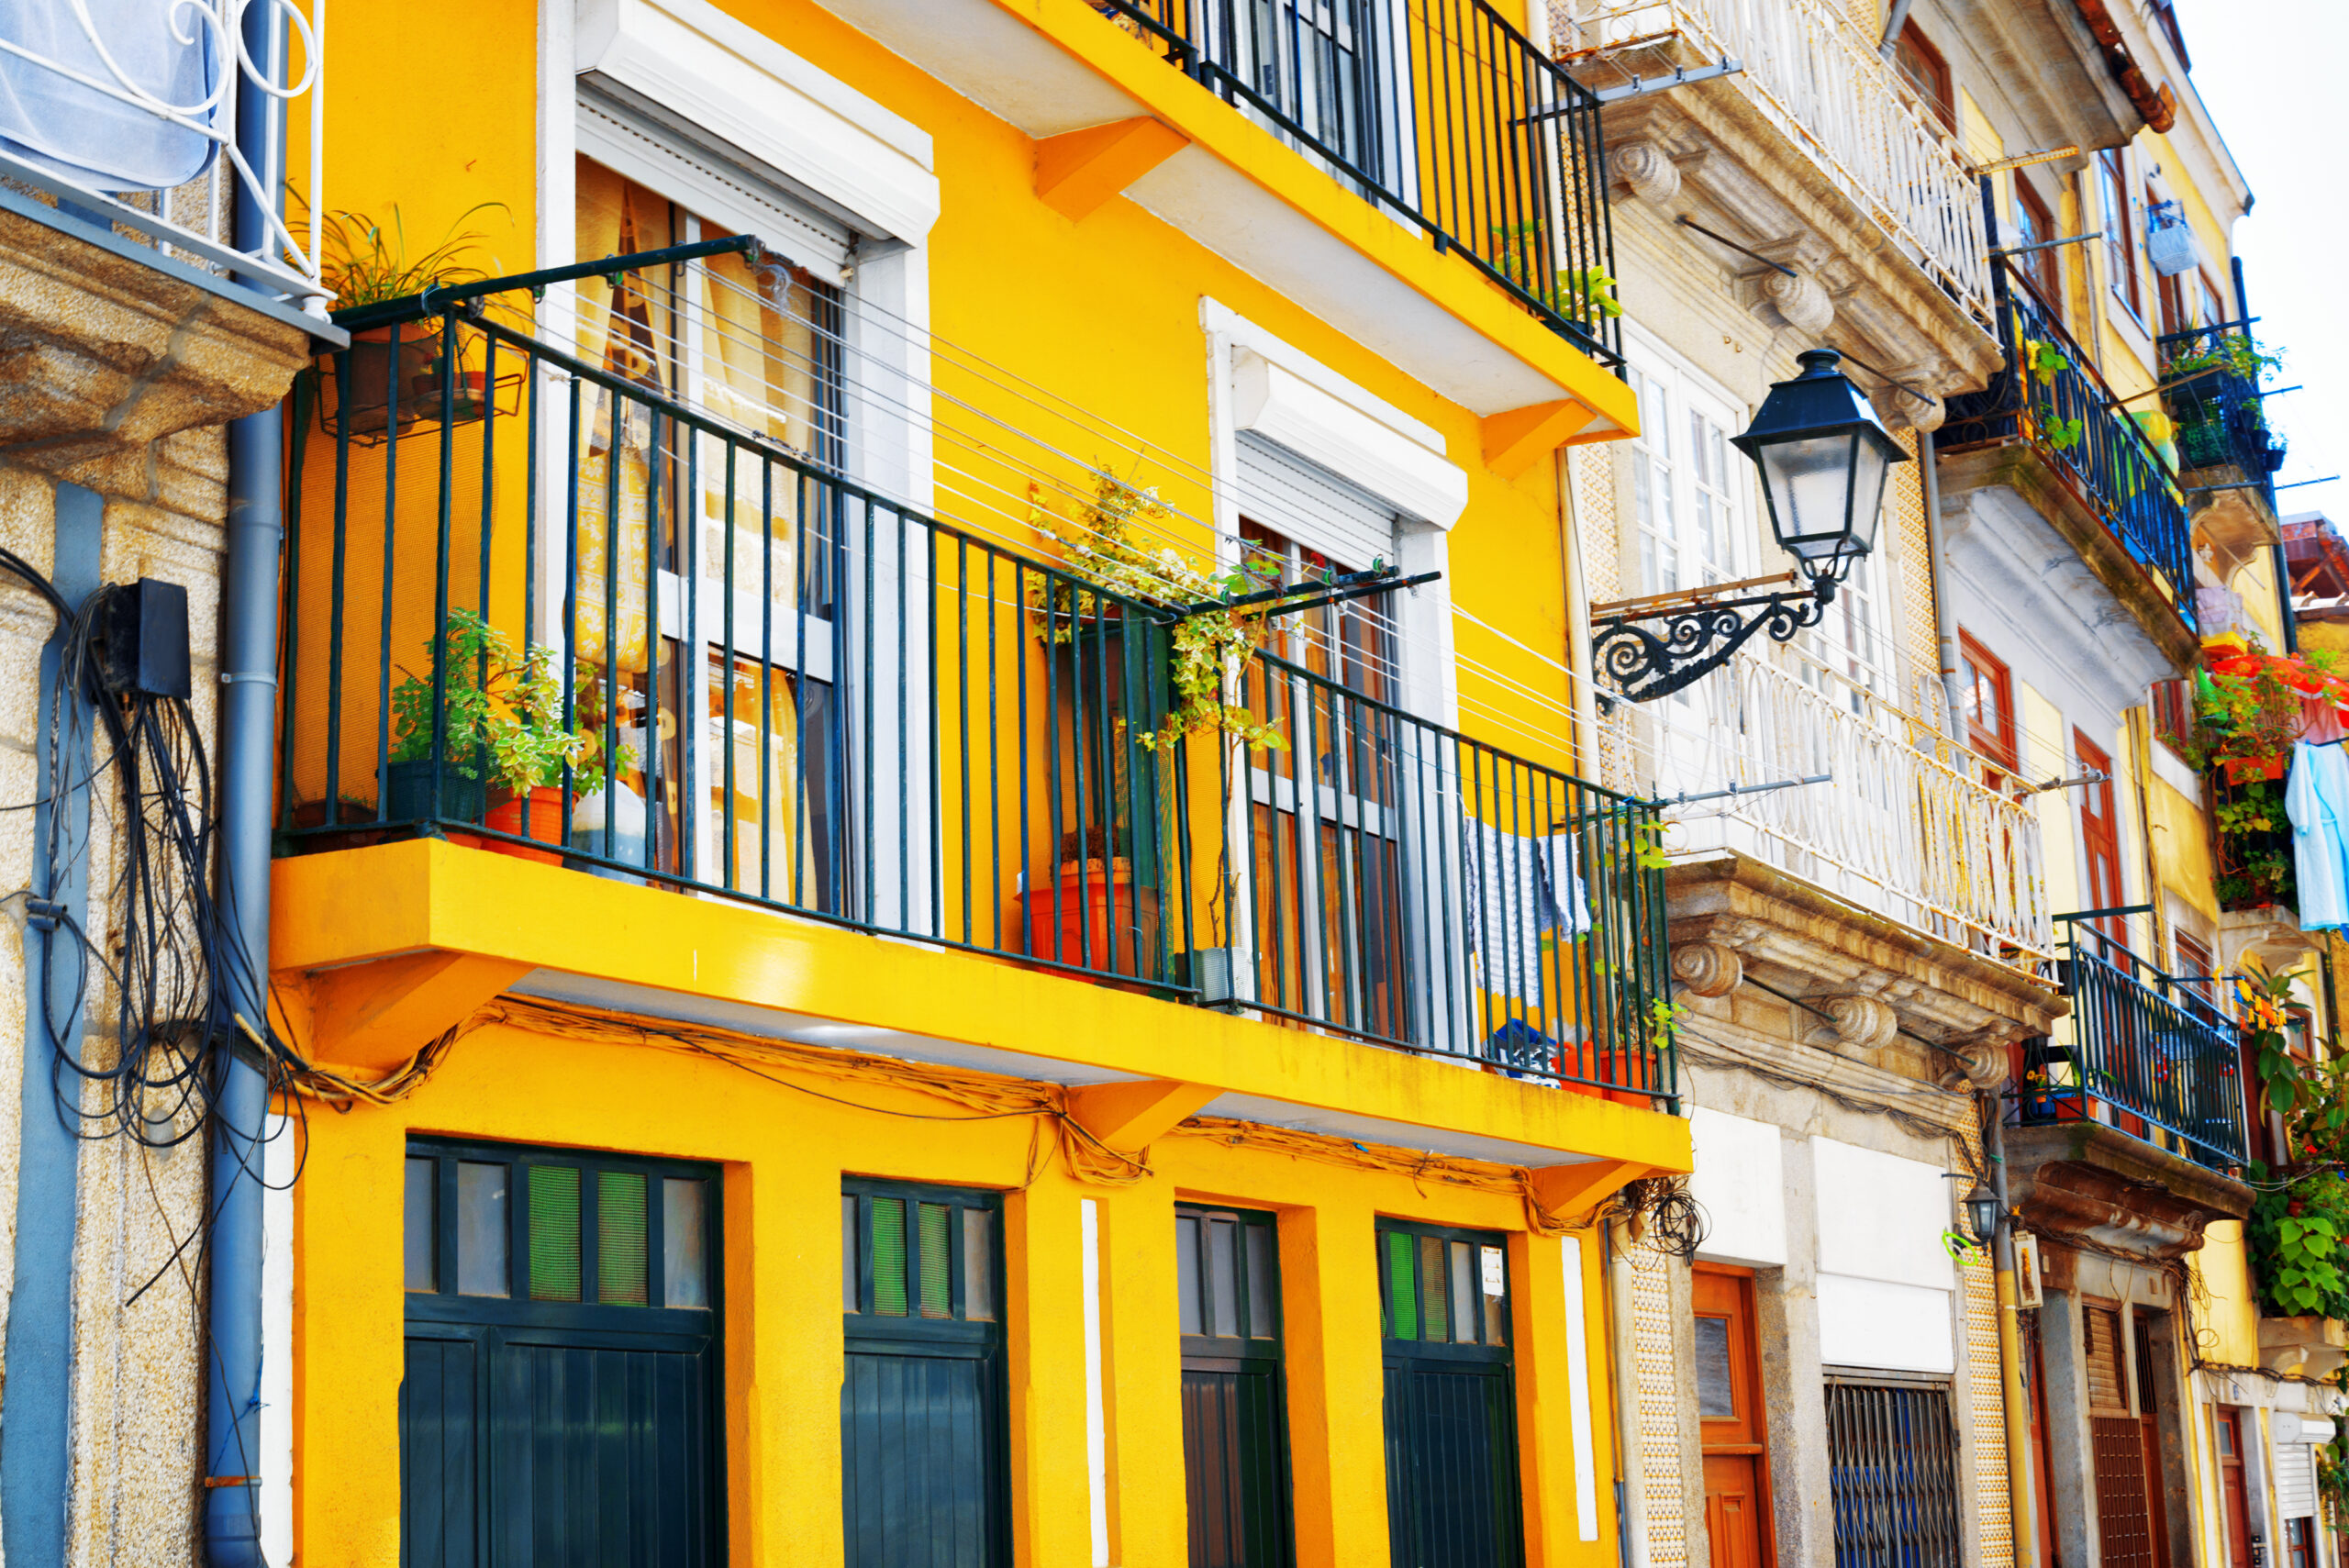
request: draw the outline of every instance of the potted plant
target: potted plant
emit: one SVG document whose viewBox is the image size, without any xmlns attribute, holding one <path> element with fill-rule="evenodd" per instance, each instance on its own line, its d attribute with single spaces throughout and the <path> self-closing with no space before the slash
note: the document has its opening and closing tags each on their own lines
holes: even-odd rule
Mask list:
<svg viewBox="0 0 2349 1568">
<path fill-rule="evenodd" d="M 458 217 L 441 241 L 412 261 L 406 258 L 404 228 L 397 204 L 393 204 L 388 226 L 362 214 L 337 210 L 322 223 L 321 275 L 340 312 L 414 295 L 431 286 L 479 281 L 488 274 L 457 260 L 485 239 L 480 231 L 458 229 L 484 209 L 507 210 L 503 203 L 480 203 Z M 320 406 L 330 427 L 343 421 L 353 435 L 383 434 L 396 417 L 403 425 L 438 413 L 441 393 L 440 333 L 430 323 L 421 321 L 356 329 L 348 350 L 348 399 L 332 359 L 321 362 L 317 373 L 322 385 Z M 479 372 L 461 376 L 457 401 L 477 412 L 486 395 Z"/>
<path fill-rule="evenodd" d="M 1160 966 L 1161 911 L 1156 890 L 1137 884 L 1130 858 L 1115 854 L 1107 831 L 1096 828 L 1062 836 L 1052 884 L 1020 892 L 1021 930 L 1028 953 L 1059 963 L 1147 980 L 1155 979 Z"/>
<path fill-rule="evenodd" d="M 561 845 L 564 769 L 579 794 L 600 790 L 605 773 L 596 735 L 565 724 L 552 650 L 538 644 L 518 654 L 506 635 L 471 610 L 451 610 L 440 643 L 440 704 L 435 710 L 433 678 L 407 672 L 391 695 L 394 739 L 384 778 L 392 820 L 477 822 L 498 833 Z M 450 835 L 452 840 L 548 863 L 561 863 L 561 849 L 541 851 L 467 835 Z M 632 767 L 634 759 L 622 748 L 618 766 Z M 436 727 L 440 735 L 440 761 L 432 761 Z"/>
</svg>

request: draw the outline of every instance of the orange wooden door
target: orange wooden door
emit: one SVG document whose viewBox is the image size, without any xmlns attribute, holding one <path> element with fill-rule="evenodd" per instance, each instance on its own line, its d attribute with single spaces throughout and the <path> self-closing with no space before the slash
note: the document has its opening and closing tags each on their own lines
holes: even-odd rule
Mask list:
<svg viewBox="0 0 2349 1568">
<path fill-rule="evenodd" d="M 1698 1263 L 1692 1279 L 1698 1401 L 1699 1409 L 1707 1521 L 1712 1568 L 1770 1568 L 1773 1559 L 1767 1483 L 1766 1426 L 1760 1391 L 1751 1273 Z"/>
<path fill-rule="evenodd" d="M 2243 1431 L 2240 1411 L 2222 1407 L 2215 1411 L 2216 1439 L 2222 1504 L 2230 1568 L 2253 1568 L 2248 1518 L 2248 1496 L 2243 1453 Z"/>
</svg>

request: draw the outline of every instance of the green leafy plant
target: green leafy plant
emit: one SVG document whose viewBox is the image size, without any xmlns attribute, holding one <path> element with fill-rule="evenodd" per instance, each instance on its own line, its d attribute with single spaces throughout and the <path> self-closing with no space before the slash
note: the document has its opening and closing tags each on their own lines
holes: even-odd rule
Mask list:
<svg viewBox="0 0 2349 1568">
<path fill-rule="evenodd" d="M 566 764 L 580 794 L 594 794 L 605 783 L 600 748 L 592 730 L 570 728 L 562 721 L 562 693 L 551 648 L 538 644 L 518 654 L 508 637 L 471 610 L 452 609 L 440 643 L 441 699 L 436 715 L 432 677 L 406 671 L 392 693 L 392 763 L 421 762 L 431 757 L 438 716 L 445 767 L 468 779 L 487 776 L 512 793 L 561 785 Z M 616 760 L 622 772 L 634 767 L 633 753 L 624 746 Z M 593 680 L 593 669 L 583 667 L 583 680 Z"/>
<path fill-rule="evenodd" d="M 2038 376 L 2051 380 L 2072 370 L 2072 362 L 2058 346 L 2048 340 L 2026 339 L 2023 345 L 2024 357 L 2027 363 Z"/>
<path fill-rule="evenodd" d="M 1496 226 L 1490 232 L 1497 253 L 1493 259 L 1495 267 L 1508 281 L 1561 316 L 1579 323 L 1621 316 L 1623 307 L 1614 294 L 1620 283 L 1603 268 L 1595 265 L 1558 272 L 1545 288 L 1542 282 L 1536 250 L 1542 231 L 1539 224 L 1529 222 L 1513 226 Z"/>
<path fill-rule="evenodd" d="M 2056 450 L 2068 450 L 2078 445 L 2084 437 L 2085 429 L 2083 422 L 2075 417 L 2049 420 L 2043 427 L 2050 448 Z"/>
<path fill-rule="evenodd" d="M 440 242 L 411 260 L 398 205 L 391 205 L 388 225 L 363 214 L 338 210 L 325 215 L 321 224 L 321 278 L 334 294 L 336 309 L 346 309 L 416 295 L 431 286 L 483 281 L 488 274 L 459 259 L 486 241 L 483 232 L 461 228 L 480 214 L 491 210 L 511 214 L 503 202 L 483 202 L 458 217 Z"/>
<path fill-rule="evenodd" d="M 2302 1177 L 2279 1190 L 2260 1192 L 2246 1229 L 2264 1300 L 2277 1314 L 2349 1319 L 2349 1277 L 2343 1271 L 2343 1238 L 2349 1238 L 2349 1182 L 2333 1171 Z"/>
<path fill-rule="evenodd" d="M 2166 376 L 2174 382 L 2213 370 L 2222 370 L 2254 384 L 2263 375 L 2280 370 L 2284 361 L 2280 353 L 2267 352 L 2246 332 L 2223 333 L 2194 349 L 2171 358 L 2165 368 Z"/>
<path fill-rule="evenodd" d="M 1648 1046 L 1657 1052 L 1668 1051 L 1674 1045 L 1676 1029 L 1687 1016 L 1688 1009 L 1685 1004 L 1659 997 L 1651 999 L 1648 1005 Z"/>
<path fill-rule="evenodd" d="M 1153 487 L 1139 486 L 1099 469 L 1092 496 L 1064 513 L 1046 504 L 1040 486 L 1030 486 L 1030 524 L 1058 541 L 1070 573 L 1118 600 L 1080 588 L 1068 594 L 1048 583 L 1031 590 L 1031 607 L 1049 611 L 1055 641 L 1069 642 L 1084 620 L 1112 618 L 1121 601 L 1185 608 L 1251 594 L 1277 580 L 1274 568 L 1248 562 L 1228 573 L 1208 573 L 1172 548 L 1147 549 L 1136 540 L 1136 529 L 1171 523 L 1174 515 Z M 1135 739 L 1144 749 L 1156 751 L 1192 733 L 1222 732 L 1256 750 L 1287 750 L 1288 741 L 1276 726 L 1227 697 L 1230 671 L 1263 641 L 1267 606 L 1197 610 L 1175 621 L 1170 631 L 1172 706 L 1156 730 Z"/>
</svg>

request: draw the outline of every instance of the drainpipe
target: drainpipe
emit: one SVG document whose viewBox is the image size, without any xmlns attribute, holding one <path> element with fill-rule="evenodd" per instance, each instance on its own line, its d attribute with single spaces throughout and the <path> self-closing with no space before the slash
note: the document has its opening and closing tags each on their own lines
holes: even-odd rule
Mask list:
<svg viewBox="0 0 2349 1568">
<path fill-rule="evenodd" d="M 1955 746 L 1965 743 L 1964 689 L 1957 626 L 1947 586 L 1946 545 L 1941 506 L 1933 432 L 1918 431 L 1918 453 L 1928 530 L 1930 587 L 1932 595 L 1947 732 Z"/>
<path fill-rule="evenodd" d="M 1579 506 L 1574 478 L 1574 448 L 1560 448 L 1556 454 L 1560 488 L 1560 545 L 1566 582 L 1567 665 L 1579 673 L 1568 681 L 1575 722 L 1575 752 L 1577 771 L 1589 783 L 1601 783 L 1600 736 L 1586 575 L 1584 567 L 1585 541 L 1579 527 Z"/>
<path fill-rule="evenodd" d="M 260 1540 L 260 1384 L 262 1351 L 262 1140 L 269 1105 L 268 1081 L 249 1053 L 244 1026 L 265 1031 L 279 570 L 282 521 L 280 410 L 274 407 L 232 422 L 228 433 L 228 494 L 220 652 L 220 895 L 225 928 L 217 950 L 217 1028 L 232 1040 L 215 1104 L 211 1154 L 206 1449 L 204 1535 L 207 1568 L 266 1568 Z M 249 167 L 261 172 L 284 168 L 283 106 L 273 95 L 249 89 L 238 96 L 236 139 Z M 246 10 L 244 43 L 266 81 L 279 79 L 286 33 L 272 6 Z M 236 183 L 235 240 L 249 252 L 269 245 L 266 210 L 240 179 Z"/>
<path fill-rule="evenodd" d="M 2019 1313 L 2021 1309 L 2000 1106 L 1995 1095 L 1989 1098 L 1983 1141 L 2001 1220 L 1994 1230 L 1993 1260 L 2014 1563 L 2020 1568 L 2036 1568 L 2041 1560 L 2034 1497 L 2027 1396 L 2021 1384 L 2022 1353 Z"/>
<path fill-rule="evenodd" d="M 1895 59 L 1899 36 L 1903 29 L 1912 5 L 1912 0 L 1894 0 L 1889 11 L 1879 50 L 1881 58 L 1889 62 Z"/>
<path fill-rule="evenodd" d="M 1620 1568 L 1647 1568 L 1650 1562 L 1639 1418 L 1639 1379 L 1632 1307 L 1635 1281 L 1632 1262 L 1616 1239 L 1620 1222 L 1609 1220 L 1599 1226 L 1604 1262 L 1602 1274 L 1609 1353 L 1609 1378 L 1616 1425 L 1614 1479 L 1618 1523 L 1618 1549 Z"/>
</svg>

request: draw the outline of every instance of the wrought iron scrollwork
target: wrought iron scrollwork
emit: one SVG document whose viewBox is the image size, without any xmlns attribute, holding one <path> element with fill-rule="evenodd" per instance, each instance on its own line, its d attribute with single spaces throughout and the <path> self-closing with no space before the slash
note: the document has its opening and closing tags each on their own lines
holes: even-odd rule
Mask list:
<svg viewBox="0 0 2349 1568">
<path fill-rule="evenodd" d="M 1724 665 L 1745 642 L 1765 629 L 1774 640 L 1787 643 L 1802 628 L 1820 622 L 1827 602 L 1817 591 L 1809 589 L 1610 617 L 1594 624 L 1594 666 L 1621 699 L 1641 704 L 1673 694 Z M 1659 630 L 1639 624 L 1642 621 L 1663 621 Z"/>
</svg>

